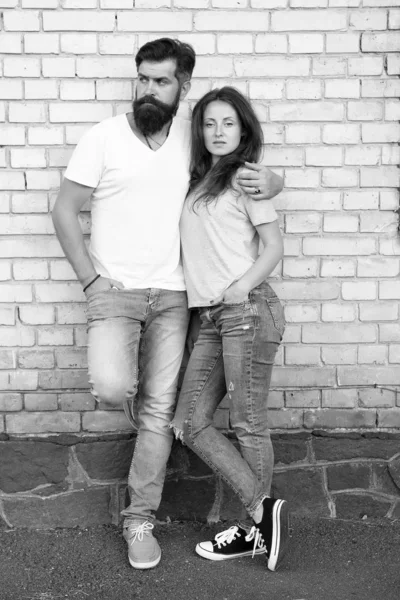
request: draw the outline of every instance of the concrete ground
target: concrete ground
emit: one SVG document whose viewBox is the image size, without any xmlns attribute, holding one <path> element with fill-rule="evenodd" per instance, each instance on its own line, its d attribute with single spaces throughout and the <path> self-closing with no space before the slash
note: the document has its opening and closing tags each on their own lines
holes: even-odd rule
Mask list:
<svg viewBox="0 0 400 600">
<path fill-rule="evenodd" d="M 384 520 L 346 521 L 322 519 L 314 521 L 298 518 L 293 521 L 290 552 L 285 563 L 277 573 L 267 571 L 263 556 L 220 562 L 213 562 L 202 559 L 194 553 L 195 544 L 212 536 L 226 527 L 220 525 L 211 527 L 198 523 L 179 523 L 159 524 L 155 530 L 163 551 L 163 561 L 154 570 L 136 571 L 129 566 L 126 556 L 126 547 L 119 528 L 111 526 L 97 527 L 88 529 L 28 530 L 0 530 L 0 600 L 202 600 L 400 600 L 400 522 Z"/>
</svg>

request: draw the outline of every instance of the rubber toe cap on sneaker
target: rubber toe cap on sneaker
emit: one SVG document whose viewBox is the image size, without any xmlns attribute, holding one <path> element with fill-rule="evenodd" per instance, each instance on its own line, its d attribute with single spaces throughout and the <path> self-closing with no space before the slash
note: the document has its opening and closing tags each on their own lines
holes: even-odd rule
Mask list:
<svg viewBox="0 0 400 600">
<path fill-rule="evenodd" d="M 212 553 L 214 552 L 213 545 L 211 541 L 208 541 L 204 542 L 198 543 L 196 548 L 198 548 L 206 552 Z"/>
</svg>

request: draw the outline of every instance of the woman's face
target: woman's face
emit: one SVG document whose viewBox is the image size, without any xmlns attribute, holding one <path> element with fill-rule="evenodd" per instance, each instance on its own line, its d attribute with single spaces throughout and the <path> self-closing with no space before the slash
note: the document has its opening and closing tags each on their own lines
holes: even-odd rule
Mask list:
<svg viewBox="0 0 400 600">
<path fill-rule="evenodd" d="M 212 156 L 212 163 L 213 165 L 223 156 L 230 154 L 239 146 L 242 130 L 238 115 L 235 109 L 229 104 L 223 101 L 217 100 L 207 105 L 204 113 L 203 126 L 203 131 L 205 147 Z"/>
</svg>

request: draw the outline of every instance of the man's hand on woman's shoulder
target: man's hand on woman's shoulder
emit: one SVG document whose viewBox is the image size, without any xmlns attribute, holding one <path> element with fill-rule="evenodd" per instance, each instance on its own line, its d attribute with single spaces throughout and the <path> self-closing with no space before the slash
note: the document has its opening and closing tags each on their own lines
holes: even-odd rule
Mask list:
<svg viewBox="0 0 400 600">
<path fill-rule="evenodd" d="M 278 175 L 272 172 L 268 167 L 259 164 L 246 162 L 244 167 L 239 170 L 237 176 L 237 182 L 243 191 L 247 193 L 253 200 L 264 200 L 273 198 L 283 190 L 283 179 Z"/>
</svg>

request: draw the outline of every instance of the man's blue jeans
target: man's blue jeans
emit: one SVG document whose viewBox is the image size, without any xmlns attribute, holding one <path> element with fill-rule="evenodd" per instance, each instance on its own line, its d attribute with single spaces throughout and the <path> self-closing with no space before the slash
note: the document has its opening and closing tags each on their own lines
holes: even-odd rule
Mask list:
<svg viewBox="0 0 400 600">
<path fill-rule="evenodd" d="M 264 497 L 270 494 L 274 458 L 267 417 L 267 400 L 274 359 L 284 331 L 284 318 L 281 303 L 268 283 L 263 283 L 249 293 L 247 301 L 239 304 L 219 304 L 212 307 L 200 308 L 201 328 L 186 371 L 175 416 L 171 424 L 178 436 L 183 430 L 183 439 L 239 496 L 248 514 L 252 516 Z M 237 436 L 240 452 L 234 446 L 213 424 L 213 414 L 227 392 L 229 401 L 230 423 Z"/>
<path fill-rule="evenodd" d="M 130 403 L 130 413 L 135 415 L 138 433 L 128 480 L 130 504 L 122 513 L 125 517 L 124 527 L 134 520 L 154 519 L 154 513 L 159 507 L 167 463 L 172 443 L 172 432 L 169 426 L 175 407 L 178 377 L 184 349 L 189 316 L 186 292 L 157 289 L 118 290 L 113 289 L 88 296 L 88 352 L 89 374 L 93 395 L 99 400 L 118 408 Z"/>
</svg>

